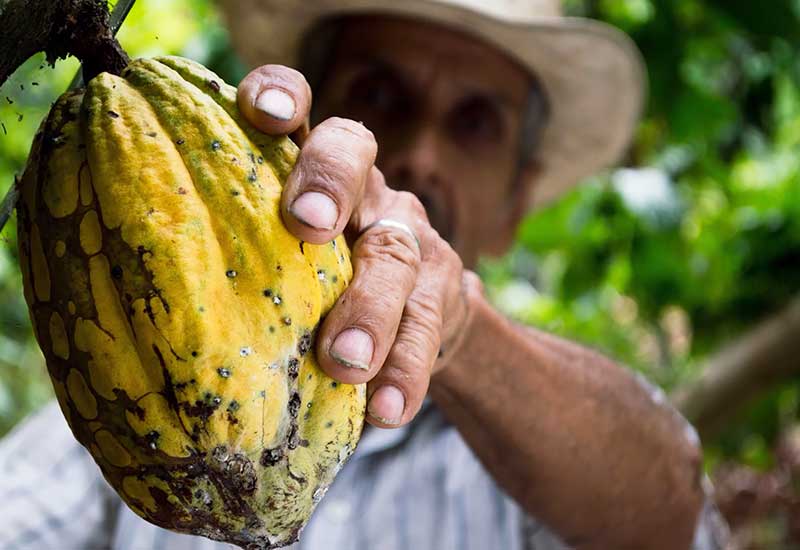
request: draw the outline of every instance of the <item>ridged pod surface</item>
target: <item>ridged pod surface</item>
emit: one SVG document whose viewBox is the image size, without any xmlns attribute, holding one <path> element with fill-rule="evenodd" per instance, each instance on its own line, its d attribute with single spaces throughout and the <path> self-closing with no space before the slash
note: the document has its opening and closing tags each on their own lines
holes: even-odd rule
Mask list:
<svg viewBox="0 0 800 550">
<path fill-rule="evenodd" d="M 109 482 L 136 513 L 162 527 L 254 548 L 274 548 L 292 543 L 360 437 L 365 407 L 365 387 L 335 383 L 318 368 L 313 351 L 315 329 L 353 276 L 348 249 L 342 238 L 324 246 L 305 244 L 288 233 L 281 220 L 279 203 L 282 185 L 298 154 L 289 138 L 270 138 L 249 127 L 237 110 L 235 89 L 200 65 L 179 57 L 133 61 L 119 77 L 103 72 L 81 90 L 62 95 L 38 133 L 22 183 L 18 215 L 20 258 L 27 304 L 60 406 L 76 438 L 89 450 Z"/>
</svg>

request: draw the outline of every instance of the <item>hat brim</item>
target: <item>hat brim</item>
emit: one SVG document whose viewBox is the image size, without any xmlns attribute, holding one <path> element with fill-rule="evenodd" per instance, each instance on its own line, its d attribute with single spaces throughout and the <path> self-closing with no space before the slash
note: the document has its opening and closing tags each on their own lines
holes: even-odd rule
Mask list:
<svg viewBox="0 0 800 550">
<path fill-rule="evenodd" d="M 419 18 L 439 23 L 475 36 L 499 48 L 536 75 L 546 92 L 550 105 L 550 120 L 540 139 L 537 158 L 541 164 L 530 207 L 539 207 L 552 201 L 586 177 L 607 168 L 618 161 L 629 145 L 642 110 L 646 81 L 644 64 L 636 47 L 627 35 L 607 24 L 590 19 L 563 17 L 535 17 L 522 21 L 509 21 L 451 4 L 421 0 L 390 2 L 383 0 L 353 0 L 349 3 L 333 0 L 298 1 L 294 0 L 221 0 L 234 47 L 251 66 L 275 62 L 298 67 L 298 57 L 305 35 L 326 19 L 348 15 L 379 14 Z"/>
</svg>

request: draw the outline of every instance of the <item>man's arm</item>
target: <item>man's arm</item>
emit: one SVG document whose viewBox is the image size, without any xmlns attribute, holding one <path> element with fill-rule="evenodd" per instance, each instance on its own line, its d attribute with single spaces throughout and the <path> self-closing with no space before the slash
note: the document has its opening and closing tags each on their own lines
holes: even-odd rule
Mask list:
<svg viewBox="0 0 800 550">
<path fill-rule="evenodd" d="M 655 403 L 641 383 L 607 359 L 573 344 L 510 324 L 473 291 L 465 302 L 461 279 L 475 280 L 451 246 L 431 227 L 423 205 L 416 196 L 390 189 L 375 164 L 377 145 L 371 131 L 354 121 L 330 117 L 304 136 L 298 159 L 282 190 L 281 213 L 288 230 L 307 244 L 326 244 L 342 233 L 350 239 L 354 271 L 353 280 L 326 317 L 316 336 L 317 361 L 327 374 L 346 384 L 367 383 L 367 422 L 380 427 L 396 427 L 410 422 L 419 410 L 434 373 L 433 393 L 501 484 L 531 512 L 548 523 L 569 542 L 585 548 L 688 548 L 703 497 L 699 487 L 700 453 L 692 432 L 669 407 Z M 264 65 L 247 74 L 238 87 L 238 105 L 249 121 L 268 134 L 286 134 L 303 128 L 311 102 L 310 89 L 301 74 L 284 66 Z M 442 346 L 447 354 L 437 360 Z"/>
<path fill-rule="evenodd" d="M 431 394 L 501 486 L 533 515 L 549 524 L 569 545 L 581 548 L 662 548 L 671 550 L 689 547 L 704 499 L 701 483 L 701 453 L 693 429 L 666 403 L 661 393 L 651 391 L 634 376 L 601 355 L 583 347 L 508 321 L 488 304 L 474 284 L 469 286 L 470 320 L 455 353 L 431 379 Z"/>
</svg>

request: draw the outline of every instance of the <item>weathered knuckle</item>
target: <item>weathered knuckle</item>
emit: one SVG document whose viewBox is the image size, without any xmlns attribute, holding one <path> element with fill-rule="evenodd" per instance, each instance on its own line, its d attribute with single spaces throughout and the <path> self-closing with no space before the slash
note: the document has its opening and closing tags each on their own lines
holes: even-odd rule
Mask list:
<svg viewBox="0 0 800 550">
<path fill-rule="evenodd" d="M 438 350 L 439 346 L 438 333 L 430 331 L 422 325 L 415 325 L 409 324 L 402 333 L 397 336 L 390 362 L 398 369 L 412 374 L 418 371 L 428 371 L 435 360 L 435 354 L 432 350 Z"/>
<path fill-rule="evenodd" d="M 397 191 L 397 200 L 404 210 L 416 219 L 420 219 L 427 220 L 427 214 L 424 206 L 418 196 L 411 192 L 405 191 Z"/>
<path fill-rule="evenodd" d="M 396 287 L 393 283 L 391 274 L 378 272 L 370 274 L 370 283 L 359 284 L 352 287 L 351 296 L 354 313 L 362 312 L 368 317 L 375 316 L 375 323 L 385 319 L 387 313 L 393 311 L 402 310 L 405 300 L 399 291 L 393 293 L 392 289 Z"/>
<path fill-rule="evenodd" d="M 394 264 L 398 263 L 409 267 L 415 272 L 418 268 L 421 260 L 418 247 L 412 236 L 393 228 L 376 226 L 363 233 L 358 242 L 359 256 L 381 260 Z"/>
<path fill-rule="evenodd" d="M 320 126 L 324 126 L 325 130 L 333 133 L 342 134 L 349 138 L 356 138 L 361 144 L 377 151 L 377 141 L 372 131 L 362 124 L 353 120 L 341 117 L 331 117 L 323 122 Z"/>
<path fill-rule="evenodd" d="M 460 257 L 457 253 L 447 241 L 443 239 L 435 229 L 431 228 L 426 234 L 427 240 L 428 256 L 437 260 L 436 264 L 447 270 L 453 270 L 459 272 L 463 269 L 463 263 Z"/>
<path fill-rule="evenodd" d="M 326 191 L 330 194 L 336 196 L 349 188 L 349 183 L 355 180 L 359 177 L 357 168 L 351 159 L 322 150 L 317 149 L 307 155 L 305 165 L 302 171 L 304 178 L 303 185 L 307 191 L 311 188 Z"/>
<path fill-rule="evenodd" d="M 437 332 L 441 329 L 442 319 L 442 298 L 449 286 L 448 282 L 443 277 L 434 277 L 429 280 L 427 284 L 417 286 L 415 290 L 409 297 L 407 310 L 409 318 L 415 323 L 426 328 L 432 332 Z"/>
</svg>

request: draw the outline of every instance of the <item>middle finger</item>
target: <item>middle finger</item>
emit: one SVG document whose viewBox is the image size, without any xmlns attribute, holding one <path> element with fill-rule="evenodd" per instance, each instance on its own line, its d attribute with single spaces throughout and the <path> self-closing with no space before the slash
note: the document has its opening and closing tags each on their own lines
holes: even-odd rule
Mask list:
<svg viewBox="0 0 800 550">
<path fill-rule="evenodd" d="M 353 210 L 360 201 L 377 153 L 377 145 L 371 132 L 355 121 L 339 118 L 330 118 L 313 129 L 305 141 L 295 166 L 284 187 L 281 204 L 283 219 L 290 232 L 300 239 L 313 244 L 324 244 L 339 235 L 347 224 Z"/>
</svg>

